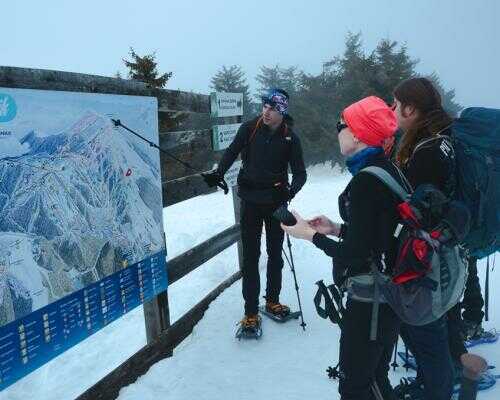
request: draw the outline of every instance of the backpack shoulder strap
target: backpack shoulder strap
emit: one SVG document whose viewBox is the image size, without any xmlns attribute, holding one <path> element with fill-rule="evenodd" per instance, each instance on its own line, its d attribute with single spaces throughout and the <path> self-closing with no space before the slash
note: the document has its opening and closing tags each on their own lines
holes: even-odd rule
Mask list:
<svg viewBox="0 0 500 400">
<path fill-rule="evenodd" d="M 406 201 L 410 194 L 411 193 L 407 190 L 392 177 L 387 171 L 382 168 L 374 166 L 370 166 L 361 170 L 360 172 L 366 172 L 374 176 L 384 183 L 387 187 L 403 201 Z"/>
<path fill-rule="evenodd" d="M 260 117 L 257 121 L 254 127 L 250 133 L 248 138 L 247 141 L 246 146 L 250 145 L 250 144 L 253 140 L 256 134 L 258 129 L 260 128 L 263 118 L 264 117 Z M 285 121 L 282 134 L 290 144 L 290 146 L 293 139 L 289 131 L 289 128 L 287 123 Z"/>
<path fill-rule="evenodd" d="M 262 121 L 262 117 L 260 117 L 256 122 L 255 126 L 254 127 L 247 140 L 246 146 L 245 147 L 249 145 L 253 140 L 260 125 Z"/>
</svg>

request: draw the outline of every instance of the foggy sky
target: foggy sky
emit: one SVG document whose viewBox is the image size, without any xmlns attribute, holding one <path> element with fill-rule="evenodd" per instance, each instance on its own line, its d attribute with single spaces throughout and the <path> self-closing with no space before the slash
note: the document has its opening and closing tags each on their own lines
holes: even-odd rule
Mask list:
<svg viewBox="0 0 500 400">
<path fill-rule="evenodd" d="M 447 88 L 456 88 L 457 100 L 463 105 L 480 105 L 500 108 L 500 2 L 495 0 L 427 0 L 415 1 L 325 0 L 249 1 L 203 0 L 154 1 L 104 0 L 71 1 L 49 0 L 43 2 L 36 0 L 14 1 L 3 0 L 0 9 L 1 20 L 0 65 L 52 69 L 109 76 L 126 71 L 121 61 L 131 45 L 139 55 L 156 51 L 160 72 L 173 71 L 174 75 L 166 88 L 208 93 L 210 79 L 222 65 L 240 65 L 246 73 L 253 93 L 258 89 L 254 79 L 262 65 L 296 66 L 308 73 L 319 73 L 324 61 L 342 53 L 347 32 L 362 32 L 365 49 L 372 51 L 380 39 L 387 38 L 407 44 L 411 56 L 420 59 L 417 70 L 422 73 L 437 72 Z"/>
</svg>

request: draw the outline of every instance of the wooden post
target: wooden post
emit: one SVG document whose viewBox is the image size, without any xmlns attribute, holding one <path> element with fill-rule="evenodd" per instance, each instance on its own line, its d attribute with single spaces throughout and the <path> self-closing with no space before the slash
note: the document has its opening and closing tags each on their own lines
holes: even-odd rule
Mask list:
<svg viewBox="0 0 500 400">
<path fill-rule="evenodd" d="M 168 298 L 168 290 L 167 290 L 154 298 L 143 305 L 146 331 L 147 344 L 150 344 L 156 340 L 160 335 L 163 332 L 170 327 L 170 320 Z"/>
<path fill-rule="evenodd" d="M 235 223 L 240 224 L 240 229 L 241 227 L 240 221 L 241 215 L 241 201 L 237 194 L 237 186 L 233 186 L 231 190 L 233 198 L 233 204 L 235 220 Z M 238 255 L 238 261 L 239 269 L 241 272 L 243 265 L 243 248 L 241 236 L 237 243 Z M 237 123 L 242 123 L 242 116 L 237 116 Z"/>
<path fill-rule="evenodd" d="M 158 339 L 161 334 L 170 327 L 170 319 L 168 297 L 168 289 L 161 293 L 148 302 L 144 302 L 143 306 L 146 334 L 147 344 L 150 344 Z M 164 235 L 164 245 L 166 250 L 166 241 Z M 167 263 L 167 272 L 168 270 L 168 261 Z"/>
</svg>

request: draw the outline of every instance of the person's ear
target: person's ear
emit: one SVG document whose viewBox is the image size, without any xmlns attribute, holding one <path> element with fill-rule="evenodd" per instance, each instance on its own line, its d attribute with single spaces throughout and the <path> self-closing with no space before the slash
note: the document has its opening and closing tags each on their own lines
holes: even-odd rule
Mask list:
<svg viewBox="0 0 500 400">
<path fill-rule="evenodd" d="M 403 117 L 408 118 L 414 117 L 416 114 L 417 110 L 414 106 L 410 105 L 407 105 L 403 107 L 402 112 Z"/>
</svg>

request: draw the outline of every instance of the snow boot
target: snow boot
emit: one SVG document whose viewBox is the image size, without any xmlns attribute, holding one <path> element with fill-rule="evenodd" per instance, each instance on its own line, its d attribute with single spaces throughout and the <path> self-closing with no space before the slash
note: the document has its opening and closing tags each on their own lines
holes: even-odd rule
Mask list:
<svg viewBox="0 0 500 400">
<path fill-rule="evenodd" d="M 288 306 L 278 303 L 280 302 L 266 301 L 266 305 L 265 308 L 266 312 L 274 315 L 281 318 L 286 317 L 289 313 L 290 315 L 290 309 Z"/>
<path fill-rule="evenodd" d="M 251 315 L 246 315 L 240 322 L 235 337 L 239 339 L 259 339 L 262 335 L 262 328 L 261 324 L 262 320 L 258 314 L 253 314 Z"/>
</svg>

